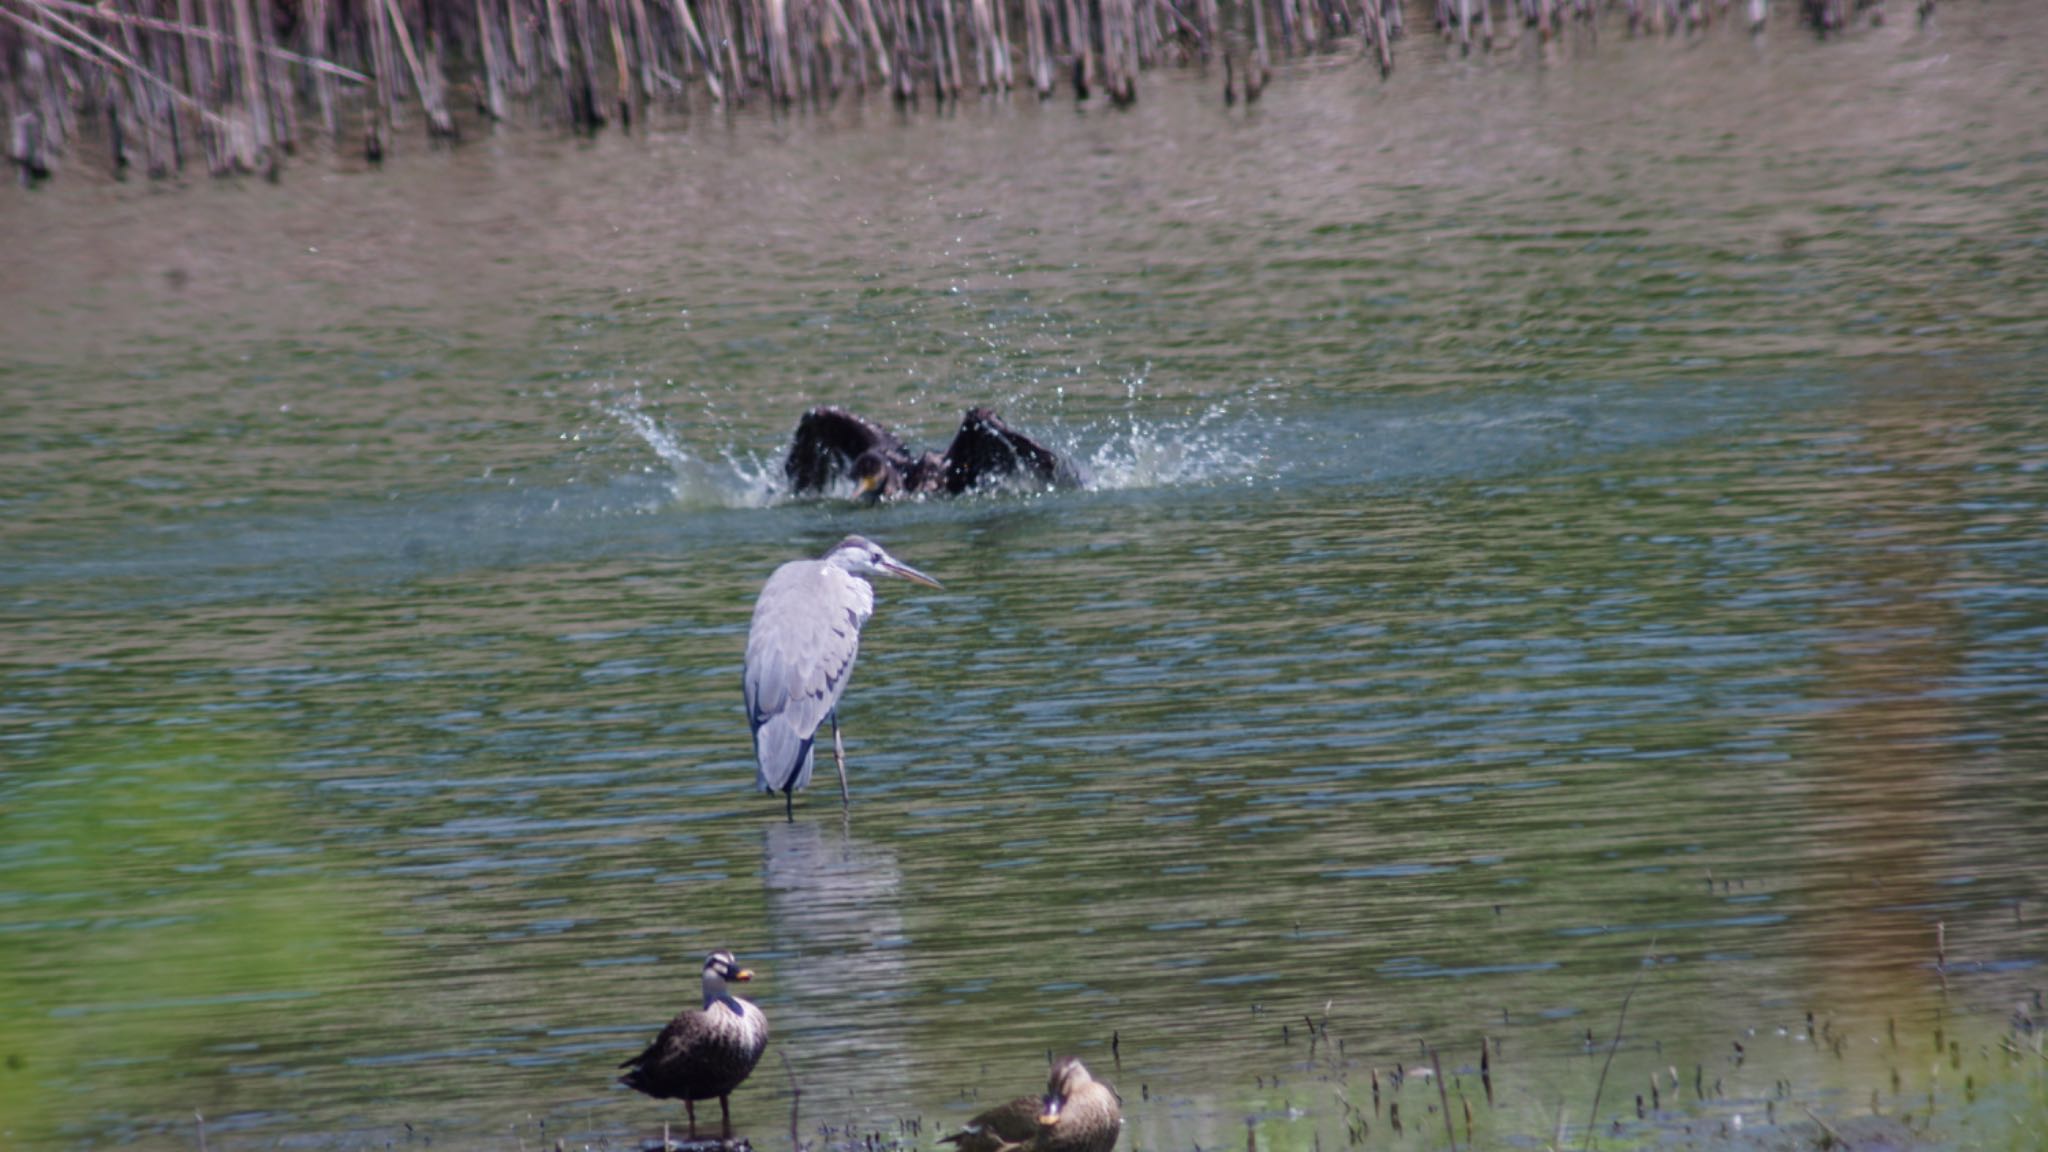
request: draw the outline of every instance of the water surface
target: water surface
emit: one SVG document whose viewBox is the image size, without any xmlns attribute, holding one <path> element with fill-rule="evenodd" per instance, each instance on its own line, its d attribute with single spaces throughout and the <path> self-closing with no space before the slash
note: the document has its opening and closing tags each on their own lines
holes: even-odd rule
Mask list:
<svg viewBox="0 0 2048 1152">
<path fill-rule="evenodd" d="M 2042 15 L 1985 3 L 1819 45 L 1796 32 L 1552 45 L 1466 60 L 1412 40 L 1393 82 L 1325 62 L 1294 67 L 1252 112 L 1221 108 L 1218 75 L 1160 74 L 1128 115 L 1020 99 L 901 116 L 877 104 L 790 119 L 667 114 L 644 136 L 573 143 L 517 130 L 363 172 L 346 159 L 298 163 L 284 185 L 108 186 L 75 169 L 42 193 L 0 192 L 0 444 L 10 480 L 0 498 L 0 1128 L 16 1147 L 195 1147 L 194 1111 L 214 1148 L 631 1144 L 678 1113 L 611 1086 L 613 1068 L 695 995 L 701 955 L 726 945 L 757 969 L 776 1045 L 733 1109 L 758 1146 L 786 1142 L 794 1077 L 806 1140 L 873 1132 L 915 1141 L 1040 1081 L 1047 1050 L 1077 1052 L 1124 1091 L 1131 1149 L 1235 1146 L 1249 1118 L 1270 1144 L 1345 1147 L 1379 1070 L 1440 1060 L 1484 1132 L 1538 1140 L 1585 1117 L 1622 998 L 1635 988 L 1603 1123 L 1661 1074 L 1671 1123 L 1773 1120 L 1779 1079 L 1835 1114 L 1912 1111 L 1933 1087 L 2020 1076 L 1984 1053 L 2042 985 L 2048 678 L 2044 246 Z M 859 530 L 947 582 L 945 592 L 886 585 L 845 708 L 855 806 L 843 820 L 831 783 L 800 798 L 794 825 L 752 780 L 737 681 L 752 598 L 772 566 Z M 844 402 L 928 442 L 986 403 L 1089 465 L 1092 491 L 858 510 L 782 499 L 776 464 L 800 410 Z M 1408 1080 L 1401 1135 L 1376 1114 L 1367 1146 L 1436 1140 L 1435 1086 Z M 1481 1037 L 1497 1041 L 1495 1108 L 1475 1080 Z"/>
</svg>

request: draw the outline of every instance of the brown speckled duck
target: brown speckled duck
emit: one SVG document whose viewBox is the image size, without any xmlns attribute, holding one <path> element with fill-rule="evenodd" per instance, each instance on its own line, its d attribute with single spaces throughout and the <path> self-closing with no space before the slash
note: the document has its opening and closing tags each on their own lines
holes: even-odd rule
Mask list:
<svg viewBox="0 0 2048 1152">
<path fill-rule="evenodd" d="M 963 1152 L 1112 1152 L 1120 1134 L 1122 1123 L 1119 1097 L 1108 1085 L 1094 1079 L 1080 1059 L 1066 1055 L 1054 1061 L 1044 1097 L 1020 1097 L 977 1114 L 961 1131 L 943 1139 Z"/>
<path fill-rule="evenodd" d="M 754 1004 L 729 993 L 727 983 L 750 981 L 754 973 L 740 967 L 731 952 L 720 950 L 707 956 L 702 969 L 703 1007 L 679 1013 L 641 1054 L 619 1066 L 628 1069 L 619 1082 L 654 1098 L 684 1100 L 693 1135 L 695 1128 L 694 1101 L 718 1098 L 725 1131 L 730 1132 L 728 1095 L 747 1079 L 768 1044 L 769 1028 L 764 1013 Z"/>
</svg>

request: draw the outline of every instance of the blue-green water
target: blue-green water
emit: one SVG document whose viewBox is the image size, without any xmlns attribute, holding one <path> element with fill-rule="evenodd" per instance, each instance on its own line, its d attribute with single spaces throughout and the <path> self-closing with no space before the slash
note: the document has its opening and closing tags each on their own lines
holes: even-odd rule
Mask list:
<svg viewBox="0 0 2048 1152">
<path fill-rule="evenodd" d="M 1601 1123 L 1664 1075 L 1663 1131 L 1884 1111 L 1969 1110 L 1956 1088 L 2042 1092 L 1995 1044 L 2043 987 L 2048 735 L 2048 353 L 2039 13 L 1993 2 L 1818 44 L 1793 32 L 1535 46 L 1470 61 L 1418 44 L 1386 87 L 1358 67 L 1301 66 L 1249 113 L 1222 109 L 1214 75 L 1162 75 L 1128 116 L 1018 100 L 900 118 L 878 105 L 792 119 L 680 117 L 582 145 L 517 131 L 363 173 L 316 157 L 269 186 L 113 187 L 76 170 L 42 193 L 0 192 L 0 455 L 0 1144 L 195 1148 L 201 1112 L 210 1148 L 627 1146 L 680 1114 L 612 1086 L 613 1068 L 695 995 L 701 955 L 727 945 L 758 970 L 775 1046 L 733 1111 L 757 1147 L 786 1146 L 793 1075 L 807 1141 L 943 1126 L 1041 1081 L 1045 1051 L 1076 1051 L 1123 1090 L 1132 1150 L 1236 1144 L 1345 1147 L 1378 1070 L 1440 1047 L 1454 1116 L 1470 1104 L 1482 1139 L 1547 1140 L 1561 1110 L 1576 1144 L 1622 999 L 1639 975 Z M 737 681 L 752 598 L 770 570 L 853 529 L 875 536 L 947 589 L 885 585 L 845 707 L 854 807 L 844 821 L 828 774 L 785 825 L 779 800 L 756 795 Z M 786 502 L 774 489 L 781 443 L 803 407 L 844 402 L 932 443 L 983 402 L 1088 464 L 1091 491 L 865 509 Z M 1363 1146 L 1442 1146 L 1434 1086 L 1409 1080 L 1401 1134 L 1376 1116 Z M 1499 1041 L 1492 1108 L 1475 1080 L 1481 1037 Z"/>
</svg>

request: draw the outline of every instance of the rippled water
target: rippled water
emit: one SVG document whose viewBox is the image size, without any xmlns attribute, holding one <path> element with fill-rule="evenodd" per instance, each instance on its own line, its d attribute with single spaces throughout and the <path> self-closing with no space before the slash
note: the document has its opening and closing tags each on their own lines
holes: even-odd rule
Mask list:
<svg viewBox="0 0 2048 1152">
<path fill-rule="evenodd" d="M 1234 1146 L 1251 1118 L 1269 1145 L 1345 1147 L 1372 1076 L 1440 1047 L 1452 1109 L 1506 1140 L 1583 1124 L 1622 999 L 1636 985 L 1603 1123 L 1666 1072 L 1667 1120 L 1769 1116 L 1780 1077 L 1810 1102 L 1910 1112 L 1933 1086 L 2016 1075 L 1983 1053 L 2042 984 L 2048 716 L 2048 432 L 2040 11 L 1992 2 L 1819 45 L 1795 33 L 1535 46 L 1467 62 L 1415 41 L 1387 87 L 1357 68 L 1302 64 L 1250 114 L 1221 108 L 1214 75 L 1161 75 L 1128 116 L 1020 100 L 902 118 L 876 105 L 784 121 L 670 117 L 647 136 L 574 144 L 516 131 L 365 174 L 316 158 L 272 188 L 101 186 L 79 171 L 42 193 L 2 192 L 0 495 L 0 1131 L 9 1147 L 196 1146 L 195 1110 L 213 1148 L 632 1144 L 678 1113 L 610 1086 L 613 1067 L 695 994 L 700 956 L 727 945 L 756 967 L 776 1046 L 733 1110 L 757 1146 L 787 1141 L 793 1076 L 804 1127 L 914 1139 L 1039 1082 L 1046 1050 L 1076 1051 L 1123 1089 L 1133 1150 Z M 868 532 L 948 587 L 885 586 L 845 707 L 854 807 L 843 821 L 831 783 L 800 798 L 795 825 L 755 794 L 737 680 L 752 598 L 775 563 Z M 862 510 L 785 501 L 776 489 L 780 445 L 804 405 L 845 402 L 931 443 L 982 402 L 1089 464 L 1092 491 Z M 1404 1135 L 1375 1115 L 1366 1147 L 1437 1140 L 1434 1087 L 1409 1081 Z M 1497 1108 L 1484 1108 L 1475 1066 L 1482 1036 L 1496 1039 Z"/>
</svg>

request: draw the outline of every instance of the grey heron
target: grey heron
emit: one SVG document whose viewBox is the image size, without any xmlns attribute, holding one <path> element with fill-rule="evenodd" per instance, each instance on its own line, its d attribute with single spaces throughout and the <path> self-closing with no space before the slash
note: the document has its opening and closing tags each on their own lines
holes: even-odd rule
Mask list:
<svg viewBox="0 0 2048 1152">
<path fill-rule="evenodd" d="M 1070 488 L 1085 485 L 1085 476 L 1077 466 L 1032 438 L 1009 427 L 990 408 L 969 409 L 944 454 L 929 451 L 913 456 L 899 438 L 877 423 L 838 407 L 822 406 L 808 410 L 800 420 L 784 463 L 784 474 L 794 494 L 824 493 L 837 482 L 852 482 L 856 498 L 870 502 L 904 496 L 957 495 L 990 485 L 1018 479 L 1045 488 Z"/>
<path fill-rule="evenodd" d="M 939 582 L 890 556 L 880 545 L 851 534 L 820 558 L 793 561 L 780 566 L 764 585 L 753 612 L 743 670 L 743 693 L 758 762 L 757 785 L 762 791 L 784 793 L 787 817 L 793 821 L 793 792 L 808 786 L 814 765 L 813 746 L 819 724 L 830 721 L 843 804 L 850 804 L 836 710 L 857 656 L 860 630 L 873 611 L 875 592 L 864 577 L 888 574 L 940 589 Z"/>
</svg>

